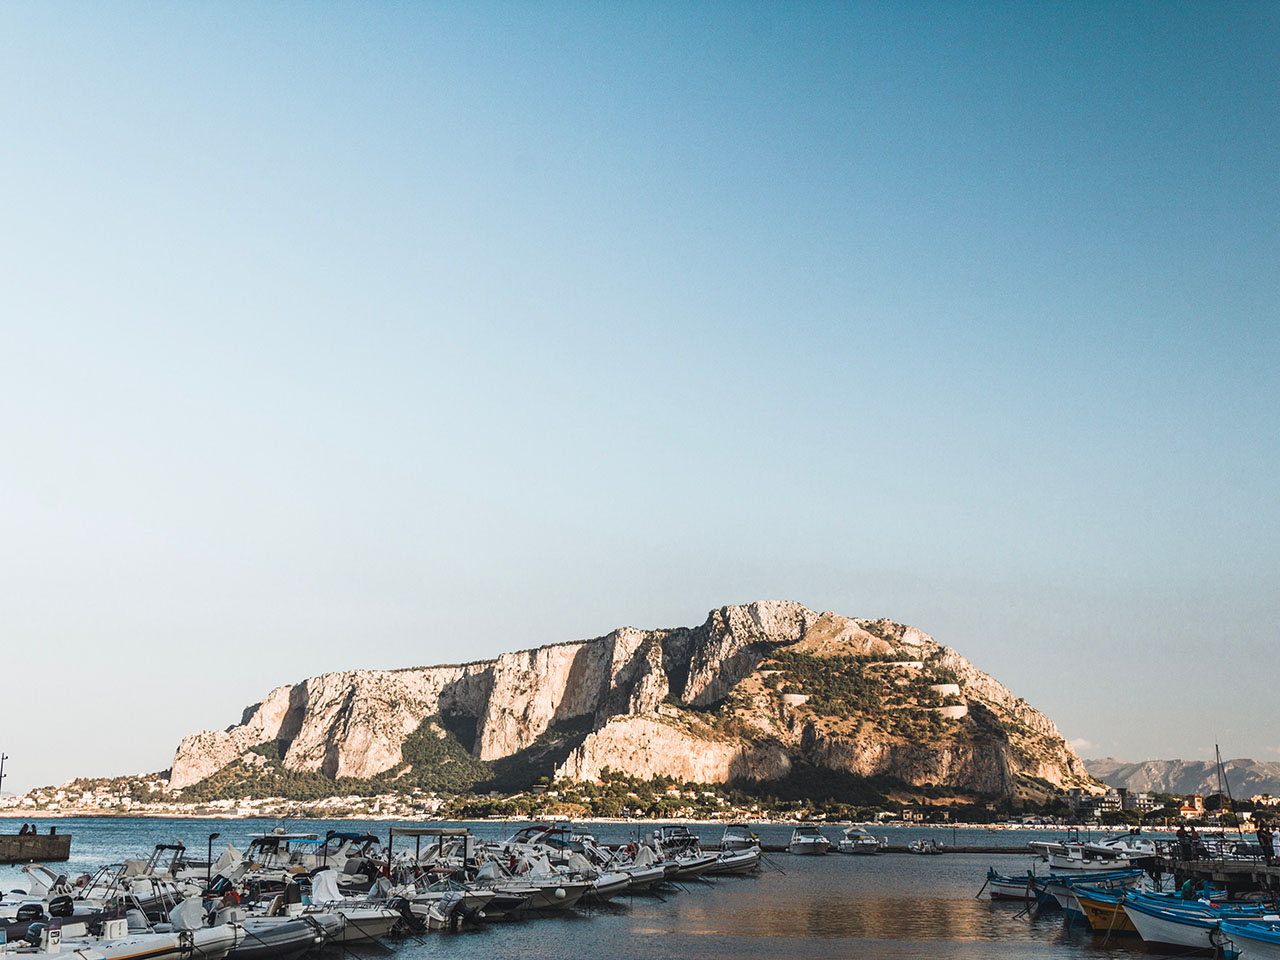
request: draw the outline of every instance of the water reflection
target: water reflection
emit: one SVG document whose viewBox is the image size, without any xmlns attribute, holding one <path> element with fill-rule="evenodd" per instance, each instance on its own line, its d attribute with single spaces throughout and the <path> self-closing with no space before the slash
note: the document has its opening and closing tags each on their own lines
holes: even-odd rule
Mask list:
<svg viewBox="0 0 1280 960">
<path fill-rule="evenodd" d="M 375 948 L 359 951 L 360 960 L 484 960 L 560 958 L 747 960 L 782 957 L 804 960 L 938 960 L 1129 958 L 1145 955 L 1140 941 L 1096 938 L 1083 925 L 1067 926 L 1058 911 L 1029 916 L 1020 906 L 975 899 L 989 865 L 1004 873 L 1023 873 L 1030 862 L 1025 855 L 919 857 L 911 855 L 792 857 L 775 853 L 768 858 L 776 867 L 754 878 L 727 877 L 713 882 L 693 882 L 671 895 L 625 898 L 601 909 L 498 925 L 459 935 L 432 935 L 399 941 L 390 949 Z M 59 829 L 74 833 L 73 860 L 67 872 L 145 852 L 153 843 L 179 840 L 202 851 L 209 833 L 217 831 L 243 848 L 246 836 L 275 826 L 275 822 L 88 819 L 59 823 Z M 597 828 L 602 840 L 619 840 L 644 829 L 641 825 L 614 825 Z M 784 843 L 790 828 L 769 826 L 760 830 L 765 841 Z M 507 834 L 508 826 L 494 823 L 476 826 L 477 835 L 496 838 Z M 290 829 L 325 831 L 331 824 L 290 821 Z M 386 833 L 386 823 L 351 823 L 346 827 Z M 1014 848 L 1025 845 L 1027 835 L 997 837 Z M 959 842 L 988 843 L 993 838 L 962 834 Z M 15 874 L 0 871 L 0 883 L 10 888 Z M 327 955 L 327 960 L 353 960 L 348 952 Z M 712 840 L 720 831 L 706 828 L 703 835 Z"/>
</svg>

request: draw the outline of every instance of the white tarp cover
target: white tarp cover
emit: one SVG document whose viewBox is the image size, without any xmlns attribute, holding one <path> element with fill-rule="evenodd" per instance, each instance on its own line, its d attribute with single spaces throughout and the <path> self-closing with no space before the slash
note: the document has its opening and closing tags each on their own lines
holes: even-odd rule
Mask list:
<svg viewBox="0 0 1280 960">
<path fill-rule="evenodd" d="M 211 872 L 217 874 L 224 873 L 231 865 L 240 861 L 243 855 L 230 842 L 211 868 Z"/>
<path fill-rule="evenodd" d="M 311 899 L 313 903 L 328 903 L 342 900 L 344 897 L 337 884 L 337 874 L 331 869 L 325 869 L 315 874 L 312 879 L 312 886 Z"/>
<path fill-rule="evenodd" d="M 188 931 L 199 929 L 204 926 L 205 917 L 203 907 L 198 898 L 191 898 L 183 901 L 170 912 L 169 919 L 175 930 Z"/>
<path fill-rule="evenodd" d="M 531 876 L 542 877 L 549 877 L 555 874 L 547 857 L 545 855 L 526 860 L 527 871 Z"/>
</svg>

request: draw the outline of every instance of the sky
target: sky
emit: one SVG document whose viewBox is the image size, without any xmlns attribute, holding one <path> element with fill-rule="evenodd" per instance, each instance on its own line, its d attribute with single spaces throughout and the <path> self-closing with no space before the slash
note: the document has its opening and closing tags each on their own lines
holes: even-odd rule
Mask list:
<svg viewBox="0 0 1280 960">
<path fill-rule="evenodd" d="M 1277 681 L 1280 435 L 1280 6 L 1264 3 L 252 3 L 194 4 L 18 2 L 0 6 L 0 724 L 9 792 L 72 778 L 163 770 L 183 734 L 228 726 L 273 687 L 327 671 L 458 662 L 631 626 L 696 625 L 717 606 L 770 598 L 914 624 L 959 651 L 1054 719 L 1083 755 L 1128 758 L 1280 757 Z"/>
</svg>

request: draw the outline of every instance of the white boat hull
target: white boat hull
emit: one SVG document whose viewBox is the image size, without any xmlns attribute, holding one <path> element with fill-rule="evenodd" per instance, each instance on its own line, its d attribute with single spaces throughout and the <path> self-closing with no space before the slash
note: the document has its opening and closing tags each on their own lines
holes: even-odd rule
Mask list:
<svg viewBox="0 0 1280 960">
<path fill-rule="evenodd" d="M 1203 921 L 1199 923 L 1188 917 L 1186 922 L 1170 914 L 1161 915 L 1153 911 L 1146 911 L 1126 903 L 1122 907 L 1149 950 L 1164 950 L 1169 952 L 1180 953 L 1189 950 L 1215 952 L 1214 935 L 1217 929 L 1216 921 Z"/>
<path fill-rule="evenodd" d="M 829 842 L 820 843 L 808 842 L 793 842 L 788 845 L 788 853 L 795 855 L 825 855 L 829 850 L 831 846 Z"/>
</svg>

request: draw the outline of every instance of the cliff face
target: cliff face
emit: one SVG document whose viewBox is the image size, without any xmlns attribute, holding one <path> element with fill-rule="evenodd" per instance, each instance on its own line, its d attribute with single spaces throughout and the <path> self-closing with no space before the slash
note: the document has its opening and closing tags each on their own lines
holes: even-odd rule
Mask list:
<svg viewBox="0 0 1280 960">
<path fill-rule="evenodd" d="M 172 765 L 171 790 L 190 786 L 240 760 L 252 766 L 268 746 L 285 769 L 361 778 L 404 771 L 403 744 L 425 726 L 441 737 L 446 726 L 481 761 L 499 761 L 532 752 L 558 729 L 578 732 L 546 773 L 574 779 L 596 779 L 606 767 L 642 776 L 667 775 L 700 782 L 784 778 L 796 763 L 863 776 L 883 774 L 917 785 L 932 784 L 1006 796 L 1043 785 L 1092 784 L 1082 764 L 1050 720 L 952 650 L 913 628 L 888 621 L 853 620 L 783 601 L 716 609 L 700 627 L 651 630 L 622 628 L 600 638 L 511 653 L 486 662 L 391 671 L 354 671 L 323 675 L 277 689 L 247 710 L 238 726 L 190 735 L 179 746 Z"/>
</svg>

